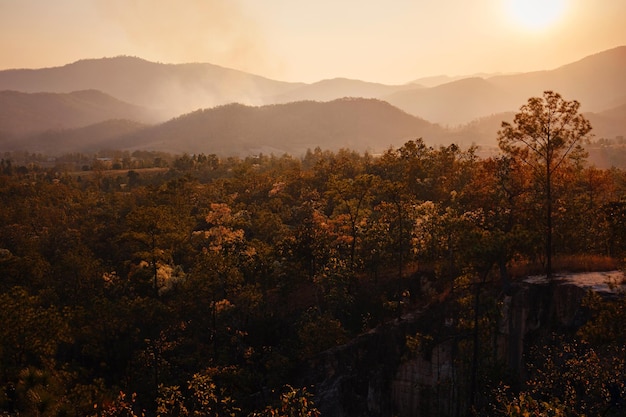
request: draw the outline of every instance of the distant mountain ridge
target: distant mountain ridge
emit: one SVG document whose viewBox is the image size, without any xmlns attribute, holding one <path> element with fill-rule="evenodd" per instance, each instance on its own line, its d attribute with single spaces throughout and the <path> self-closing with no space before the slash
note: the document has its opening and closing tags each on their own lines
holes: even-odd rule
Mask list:
<svg viewBox="0 0 626 417">
<path fill-rule="evenodd" d="M 376 98 L 386 96 L 395 92 L 415 88 L 411 85 L 387 85 L 343 78 L 337 78 L 324 80 L 314 83 L 305 85 L 277 96 L 269 98 L 265 101 L 270 101 L 276 103 L 285 103 L 289 102 L 310 100 L 317 101 L 331 101 L 338 98 L 347 97 Z"/>
<path fill-rule="evenodd" d="M 383 98 L 393 105 L 415 115 L 419 115 L 429 121 L 452 127 L 495 113 L 512 110 L 507 99 L 507 94 L 500 88 L 481 78 L 466 78 L 429 88 L 423 88 L 400 91 Z"/>
<path fill-rule="evenodd" d="M 434 138 L 444 139 L 446 133 L 443 129 L 424 120 L 408 114 L 378 99 L 340 99 L 328 102 L 305 101 L 256 107 L 232 104 L 196 111 L 118 139 L 110 144 L 125 149 L 131 148 L 195 153 L 199 152 L 241 156 L 258 153 L 267 153 L 301 155 L 308 149 L 319 148 L 333 150 L 347 148 L 359 151 L 381 152 L 392 146 L 400 146 L 408 140 L 423 137 L 433 144 Z"/>
<path fill-rule="evenodd" d="M 304 149 L 319 146 L 331 149 L 350 147 L 356 150 L 379 150 L 398 143 L 401 138 L 423 137 L 428 143 L 454 142 L 463 145 L 476 144 L 493 147 L 500 122 L 509 119 L 532 96 L 539 96 L 547 88 L 561 93 L 565 99 L 581 101 L 581 109 L 591 120 L 597 137 L 626 136 L 626 45 L 592 55 L 553 70 L 494 76 L 461 78 L 431 87 L 408 84 L 395 86 L 338 78 L 310 84 L 283 82 L 209 64 L 163 64 L 132 57 L 123 57 L 82 60 L 60 67 L 33 70 L 21 69 L 0 71 L 0 150 L 16 147 L 72 151 L 71 146 L 89 149 L 99 146 L 129 148 L 149 147 L 176 152 L 211 152 L 227 154 L 262 151 L 298 153 Z M 128 123 L 104 123 L 127 118 Z M 51 142 L 64 144 L 56 148 Z"/>
<path fill-rule="evenodd" d="M 416 85 L 422 87 L 434 87 L 456 81 L 466 78 L 482 78 L 486 79 L 491 77 L 503 75 L 502 73 L 474 73 L 476 74 L 464 75 L 457 75 L 453 76 L 445 75 L 441 75 L 422 77 L 414 80 L 409 83 L 411 85 Z"/>
<path fill-rule="evenodd" d="M 27 150 L 48 155 L 56 155 L 75 152 L 92 153 L 111 148 L 109 144 L 118 138 L 146 128 L 146 124 L 124 119 L 111 119 L 82 127 L 67 129 L 52 129 L 13 140 L 9 139 L 3 143 L 4 150 Z"/>
<path fill-rule="evenodd" d="M 175 64 L 166 64 L 150 62 L 136 57 L 120 56 L 112 58 L 90 59 L 81 60 L 61 67 L 37 69 L 0 70 L 0 90 L 15 90 L 25 92 L 48 92 L 65 93 L 78 90 L 96 89 L 124 101 L 152 109 L 163 120 L 201 108 L 211 107 L 232 102 L 240 102 L 248 104 L 262 104 L 262 97 L 277 95 L 300 86 L 302 84 L 277 81 L 231 69 L 205 63 Z"/>
<path fill-rule="evenodd" d="M 453 126 L 461 125 L 478 118 L 504 112 L 517 111 L 530 97 L 539 96 L 548 89 L 559 93 L 567 100 L 579 100 L 583 112 L 601 112 L 626 103 L 626 46 L 622 46 L 586 57 L 573 63 L 562 66 L 553 70 L 495 76 L 487 78 L 466 78 L 430 88 L 418 88 L 394 93 L 382 99 L 412 114 L 419 115 L 432 122 Z"/>
<path fill-rule="evenodd" d="M 19 141 L 6 141 L 3 147 L 13 150 L 26 148 L 32 151 L 56 154 L 68 152 L 92 152 L 104 149 L 118 149 L 131 150 L 140 149 L 164 151 L 174 153 L 214 153 L 220 156 L 242 156 L 261 153 L 303 155 L 307 149 L 319 148 L 330 150 L 347 148 L 358 151 L 381 152 L 393 146 L 400 146 L 408 140 L 423 137 L 429 144 L 446 143 L 447 132 L 438 126 L 404 112 L 379 99 L 341 99 L 328 102 L 306 101 L 253 107 L 240 104 L 230 104 L 192 112 L 159 124 L 147 126 L 125 121 L 109 121 L 86 127 L 64 131 L 52 130 L 23 138 Z"/>
<path fill-rule="evenodd" d="M 147 125 L 127 120 L 110 120 L 83 127 L 70 129 L 50 129 L 18 138 L 0 136 L 0 150 L 26 150 L 51 154 L 74 152 L 94 152 L 104 149 L 136 149 L 159 150 L 174 153 L 214 153 L 220 156 L 240 156 L 263 153 L 302 155 L 306 150 L 318 147 L 331 150 L 347 148 L 362 152 L 378 153 L 388 148 L 401 146 L 407 140 L 421 137 L 431 146 L 455 143 L 462 146 L 477 145 L 488 148 L 496 146 L 497 133 L 503 121 L 513 121 L 514 112 L 500 113 L 478 119 L 454 129 L 447 129 L 411 115 L 381 100 L 371 99 L 346 98 L 327 102 L 306 101 L 264 106 L 251 106 L 232 104 L 192 112 L 156 125 Z M 626 105 L 600 113 L 584 113 L 592 124 L 597 137 L 613 138 L 626 132 Z"/>
<path fill-rule="evenodd" d="M 235 102 L 250 105 L 275 104 L 306 100 L 329 101 L 346 96 L 381 99 L 409 113 L 436 123 L 453 127 L 467 123 L 474 119 L 503 112 L 516 111 L 530 97 L 549 89 L 559 92 L 568 100 L 575 99 L 581 102 L 583 111 L 600 112 L 626 103 L 626 45 L 598 53 L 552 70 L 480 77 L 455 77 L 449 82 L 431 87 L 425 87 L 410 83 L 395 86 L 340 78 L 320 81 L 312 84 L 284 82 L 210 64 L 166 64 L 150 62 L 139 58 L 123 56 L 111 58 L 81 60 L 61 67 L 38 69 L 21 69 L 0 71 L 0 90 L 13 90 L 25 92 L 48 92 L 67 93 L 79 90 L 96 89 L 126 102 L 152 109 L 163 120 L 196 110 Z"/>
<path fill-rule="evenodd" d="M 601 112 L 626 103 L 626 46 L 622 46 L 585 57 L 575 62 L 561 66 L 551 71 L 541 71 L 511 75 L 505 75 L 489 78 L 489 82 L 507 91 L 515 101 L 525 100 L 529 97 L 539 95 L 546 90 L 552 90 L 558 92 L 569 100 L 578 100 L 581 104 L 581 110 L 588 112 Z"/>
<path fill-rule="evenodd" d="M 11 137 L 18 137 L 52 129 L 60 130 L 81 127 L 111 119 L 131 119 L 145 123 L 152 123 L 156 121 L 151 112 L 138 106 L 123 102 L 113 97 L 96 90 L 85 90 L 68 93 L 26 93 L 7 90 L 0 92 L 0 140 L 2 136 Z"/>
</svg>

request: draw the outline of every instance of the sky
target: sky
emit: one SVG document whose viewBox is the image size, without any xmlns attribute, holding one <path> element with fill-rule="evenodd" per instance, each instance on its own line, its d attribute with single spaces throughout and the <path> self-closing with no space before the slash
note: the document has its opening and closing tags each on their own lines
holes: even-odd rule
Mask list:
<svg viewBox="0 0 626 417">
<path fill-rule="evenodd" d="M 281 81 L 310 82 L 340 77 L 390 84 L 403 84 L 426 76 L 524 72 L 555 68 L 595 53 L 626 44 L 626 0 L 524 0 L 524 6 L 515 5 L 519 0 L 56 0 L 0 0 L 0 69 L 55 67 L 83 59 L 128 55 L 164 63 L 204 62 L 244 71 Z"/>
</svg>

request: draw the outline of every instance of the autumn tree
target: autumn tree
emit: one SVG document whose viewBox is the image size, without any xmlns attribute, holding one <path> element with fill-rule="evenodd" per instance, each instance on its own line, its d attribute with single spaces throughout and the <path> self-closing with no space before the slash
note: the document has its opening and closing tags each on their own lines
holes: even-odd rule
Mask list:
<svg viewBox="0 0 626 417">
<path fill-rule="evenodd" d="M 424 167 L 424 162 L 433 152 L 432 148 L 427 147 L 421 138 L 416 140 L 407 142 L 401 147 L 397 149 L 390 149 L 377 159 L 373 167 L 373 172 L 381 178 L 376 185 L 374 198 L 376 202 L 368 231 L 368 236 L 372 242 L 371 249 L 372 254 L 379 257 L 386 253 L 396 258 L 396 263 L 398 271 L 398 278 L 402 278 L 404 264 L 408 261 L 411 251 L 411 243 L 413 223 L 413 212 L 420 193 L 416 191 L 422 183 L 422 179 L 426 174 Z"/>
<path fill-rule="evenodd" d="M 553 242 L 560 250 L 569 254 L 602 255 L 614 256 L 609 249 L 611 239 L 620 228 L 619 211 L 613 212 L 610 208 L 615 203 L 616 187 L 612 172 L 607 170 L 601 170 L 595 167 L 573 167 L 564 173 L 563 179 L 569 185 L 559 195 L 558 201 L 563 205 L 567 203 L 566 210 L 555 211 L 555 231 Z M 558 228 L 558 224 L 584 224 L 585 228 Z"/>
<path fill-rule="evenodd" d="M 507 155 L 518 158 L 531 167 L 536 180 L 541 187 L 542 198 L 545 205 L 545 236 L 546 272 L 549 279 L 552 274 L 552 249 L 553 191 L 555 184 L 555 176 L 571 159 L 581 159 L 584 155 L 584 151 L 581 145 L 587 138 L 592 128 L 590 123 L 579 111 L 580 104 L 577 100 L 569 101 L 564 100 L 561 95 L 552 91 L 545 91 L 542 97 L 531 97 L 515 116 L 513 123 L 503 122 L 502 128 L 498 133 L 498 141 L 500 149 Z"/>
<path fill-rule="evenodd" d="M 355 267 L 356 257 L 356 251 L 360 234 L 359 232 L 361 224 L 369 208 L 369 200 L 375 177 L 369 174 L 361 174 L 353 178 L 345 178 L 341 179 L 334 177 L 331 178 L 329 192 L 336 202 L 336 211 L 345 217 L 349 235 L 349 266 L 353 271 Z"/>
<path fill-rule="evenodd" d="M 281 395 L 277 405 L 273 406 L 269 406 L 264 410 L 260 412 L 254 412 L 249 416 L 253 417 L 320 417 L 322 413 L 316 408 L 312 398 L 312 394 L 307 391 L 306 388 L 295 388 L 285 384 L 284 391 Z"/>
<path fill-rule="evenodd" d="M 187 416 L 235 416 L 240 414 L 241 410 L 236 404 L 232 397 L 227 394 L 225 389 L 217 387 L 214 376 L 219 373 L 219 369 L 215 368 L 211 368 L 202 372 L 196 373 L 188 382 L 186 391 L 177 386 L 160 386 L 157 401 L 157 416 L 168 416 L 177 415 L 182 417 Z"/>
<path fill-rule="evenodd" d="M 527 202 L 529 183 L 528 172 L 529 168 L 520 161 L 509 157 L 501 155 L 483 160 L 476 169 L 470 184 L 459 193 L 457 201 L 465 213 L 472 213 L 471 217 L 476 227 L 489 237 L 489 241 L 493 248 L 494 262 L 499 267 L 501 281 L 504 288 L 508 288 L 509 282 L 507 263 L 519 254 L 527 254 L 531 252 L 531 248 L 541 245 L 541 234 L 536 232 L 537 227 L 529 221 L 538 216 L 528 216 Z"/>
<path fill-rule="evenodd" d="M 623 407 L 626 396 L 624 357 L 625 351 L 623 345 L 614 345 L 612 350 L 606 351 L 603 347 L 587 343 L 583 340 L 569 340 L 564 336 L 552 335 L 553 340 L 540 347 L 537 346 L 529 352 L 529 372 L 530 378 L 526 383 L 526 389 L 512 396 L 507 389 L 497 395 L 501 409 L 492 415 L 518 416 L 535 415 L 592 416 L 624 416 Z"/>
</svg>

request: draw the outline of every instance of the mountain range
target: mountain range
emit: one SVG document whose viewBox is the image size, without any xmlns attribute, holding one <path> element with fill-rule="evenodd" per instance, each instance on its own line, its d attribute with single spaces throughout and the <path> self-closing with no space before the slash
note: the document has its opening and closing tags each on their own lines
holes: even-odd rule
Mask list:
<svg viewBox="0 0 626 417">
<path fill-rule="evenodd" d="M 51 129 L 63 129 L 69 127 L 77 127 L 97 123 L 111 119 L 129 119 L 146 123 L 154 123 L 159 120 L 147 109 L 121 101 L 97 90 L 85 90 L 68 93 L 51 93 L 47 92 L 33 93 L 26 93 L 10 90 L 0 91 L 0 132 L 6 132 L 7 136 L 19 137 Z"/>
<path fill-rule="evenodd" d="M 389 85 L 337 78 L 309 84 L 284 82 L 209 64 L 162 64 L 128 56 L 83 60 L 60 67 L 37 69 L 16 69 L 0 71 L 0 151 L 20 149 L 58 152 L 96 150 L 104 148 L 167 150 L 173 152 L 198 152 L 238 155 L 260 152 L 299 152 L 316 147 L 335 149 L 343 147 L 377 152 L 411 138 L 422 137 L 431 144 L 459 143 L 493 146 L 501 121 L 510 119 L 527 99 L 549 89 L 558 92 L 566 99 L 581 101 L 581 109 L 593 124 L 596 137 L 624 136 L 626 129 L 626 45 L 595 54 L 553 70 L 503 75 L 485 75 L 466 77 L 432 77 L 400 85 Z"/>
</svg>

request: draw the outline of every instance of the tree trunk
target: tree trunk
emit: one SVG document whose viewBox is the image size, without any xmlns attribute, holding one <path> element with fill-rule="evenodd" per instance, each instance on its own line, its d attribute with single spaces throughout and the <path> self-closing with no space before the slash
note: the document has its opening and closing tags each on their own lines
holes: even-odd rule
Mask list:
<svg viewBox="0 0 626 417">
<path fill-rule="evenodd" d="M 551 281 L 552 275 L 552 211 L 551 178 L 551 174 L 550 159 L 548 158 L 546 162 L 546 197 L 547 201 L 546 220 L 546 260 L 547 262 L 546 267 L 546 271 L 547 279 Z"/>
<path fill-rule="evenodd" d="M 477 385 L 478 362 L 479 352 L 479 328 L 478 330 L 479 322 L 480 294 L 482 285 L 482 281 L 475 284 L 476 288 L 474 300 L 473 349 L 470 377 L 469 396 L 469 410 L 470 416 L 473 411 L 475 404 Z"/>
</svg>

